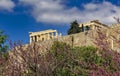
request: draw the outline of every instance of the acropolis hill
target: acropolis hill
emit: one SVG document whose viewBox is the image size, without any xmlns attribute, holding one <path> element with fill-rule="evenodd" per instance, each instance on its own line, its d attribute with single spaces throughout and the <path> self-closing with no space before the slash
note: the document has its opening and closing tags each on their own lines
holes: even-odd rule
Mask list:
<svg viewBox="0 0 120 76">
<path fill-rule="evenodd" d="M 82 32 L 74 34 L 63 36 L 62 37 L 60 33 L 60 36 L 57 31 L 58 30 L 51 30 L 53 29 L 47 30 L 46 30 L 38 32 L 29 32 L 30 39 L 30 43 L 31 45 L 34 41 L 35 42 L 41 45 L 42 45 L 47 48 L 49 48 L 53 41 L 57 40 L 60 41 L 65 42 L 71 45 L 78 46 L 86 46 L 90 45 L 91 47 L 91 45 L 96 46 L 95 41 L 95 40 L 98 36 L 98 32 L 96 31 L 100 30 L 106 37 L 106 40 L 105 41 L 109 42 L 109 47 L 110 45 L 111 49 L 119 51 L 119 46 L 118 42 L 120 38 L 120 29 L 119 31 L 120 27 L 120 24 L 113 24 L 108 26 L 108 25 L 102 23 L 97 20 L 92 20 L 94 21 L 84 22 L 86 23 L 81 23 L 80 22 L 79 27 L 82 27 L 83 28 Z"/>
</svg>

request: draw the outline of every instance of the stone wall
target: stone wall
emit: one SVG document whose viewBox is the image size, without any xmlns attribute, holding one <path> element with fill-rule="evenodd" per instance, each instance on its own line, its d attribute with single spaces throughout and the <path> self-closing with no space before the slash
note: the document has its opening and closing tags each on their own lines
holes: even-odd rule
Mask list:
<svg viewBox="0 0 120 76">
<path fill-rule="evenodd" d="M 54 41 L 61 41 L 71 45 L 78 46 L 93 46 L 91 45 L 96 46 L 94 43 L 97 41 L 95 39 L 98 37 L 97 30 L 90 30 L 88 31 L 79 33 L 70 35 L 68 35 L 56 38 L 44 41 L 36 42 L 38 45 L 42 46 L 42 48 L 44 51 L 50 49 L 50 48 L 52 45 Z M 119 28 L 117 24 L 116 28 L 115 25 L 113 29 L 113 27 L 108 29 L 99 29 L 103 32 L 102 33 L 106 35 L 108 40 L 110 43 L 110 44 L 109 44 L 112 49 L 112 45 L 114 50 L 119 49 L 119 46 L 118 41 L 120 40 L 120 36 L 119 35 L 116 31 L 118 30 L 119 32 L 120 26 Z M 111 42 L 113 42 L 113 46 L 111 43 Z"/>
<path fill-rule="evenodd" d="M 94 45 L 95 46 L 93 37 L 95 36 L 94 33 L 95 35 L 94 31 L 91 30 L 91 31 L 79 33 L 70 35 L 68 35 L 57 38 L 49 40 L 38 42 L 36 42 L 37 44 L 44 47 L 44 51 L 46 47 L 47 48 L 46 51 L 48 48 L 49 50 L 52 45 L 54 41 L 59 41 L 64 42 L 71 45 L 72 47 L 72 45 L 77 46 L 90 46 Z"/>
</svg>

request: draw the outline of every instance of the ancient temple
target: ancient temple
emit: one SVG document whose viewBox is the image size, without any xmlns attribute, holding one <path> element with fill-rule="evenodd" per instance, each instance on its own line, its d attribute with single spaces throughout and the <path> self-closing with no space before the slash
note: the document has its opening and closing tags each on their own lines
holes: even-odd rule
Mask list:
<svg viewBox="0 0 120 76">
<path fill-rule="evenodd" d="M 29 32 L 30 39 L 30 43 L 35 42 L 43 41 L 48 40 L 55 38 L 59 37 L 58 36 L 58 34 L 57 30 L 53 30 L 49 29 L 51 30 L 47 30 L 36 32 Z"/>
<path fill-rule="evenodd" d="M 101 29 L 99 28 L 105 29 L 110 28 L 108 26 L 100 22 L 98 21 L 100 20 L 95 20 L 87 22 L 83 23 L 81 23 L 80 22 L 79 27 L 81 27 L 83 32 L 85 31 L 92 30 Z"/>
</svg>

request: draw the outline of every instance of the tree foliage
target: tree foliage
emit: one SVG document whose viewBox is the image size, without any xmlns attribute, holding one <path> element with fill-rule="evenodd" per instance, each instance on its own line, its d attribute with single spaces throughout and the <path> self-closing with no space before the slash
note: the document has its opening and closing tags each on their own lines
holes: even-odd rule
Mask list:
<svg viewBox="0 0 120 76">
<path fill-rule="evenodd" d="M 80 28 L 78 23 L 76 19 L 75 21 L 72 22 L 70 26 L 70 29 L 68 31 L 68 35 L 78 33 L 82 31 L 81 28 Z"/>
<path fill-rule="evenodd" d="M 6 51 L 8 48 L 7 44 L 6 46 L 5 44 L 7 37 L 6 33 L 5 35 L 3 31 L 0 31 L 0 52 L 6 52 Z"/>
</svg>

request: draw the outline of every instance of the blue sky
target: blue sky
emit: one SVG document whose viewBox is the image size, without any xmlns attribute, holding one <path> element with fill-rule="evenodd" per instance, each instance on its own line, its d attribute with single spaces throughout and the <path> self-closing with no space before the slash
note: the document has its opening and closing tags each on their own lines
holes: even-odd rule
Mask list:
<svg viewBox="0 0 120 76">
<path fill-rule="evenodd" d="M 0 0 L 0 30 L 4 30 L 5 33 L 9 35 L 9 38 L 7 39 L 14 41 L 22 40 L 24 43 L 28 43 L 29 41 L 29 36 L 28 32 L 40 31 L 50 29 L 55 29 L 59 31 L 57 32 L 64 34 L 62 35 L 66 35 L 67 31 L 69 28 L 70 23 L 75 20 L 78 20 L 78 22 L 83 22 L 92 20 L 97 19 L 106 24 L 110 24 L 115 23 L 115 19 L 114 21 L 113 17 L 120 17 L 120 0 Z"/>
</svg>

